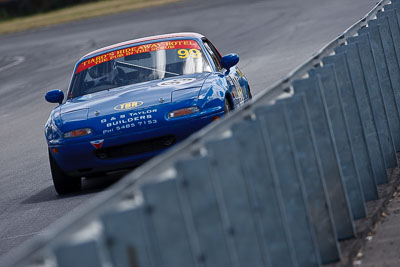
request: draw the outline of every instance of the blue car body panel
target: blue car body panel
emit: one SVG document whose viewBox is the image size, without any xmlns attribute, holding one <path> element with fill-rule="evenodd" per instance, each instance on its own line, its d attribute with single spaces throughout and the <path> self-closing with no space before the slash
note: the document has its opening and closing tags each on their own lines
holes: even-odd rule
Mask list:
<svg viewBox="0 0 400 267">
<path fill-rule="evenodd" d="M 195 40 L 199 43 L 214 71 L 180 76 L 133 84 L 68 99 L 60 105 L 53 109 L 45 126 L 45 134 L 50 152 L 61 169 L 70 175 L 77 176 L 84 176 L 91 173 L 104 172 L 133 167 L 164 151 L 171 145 L 180 141 L 224 114 L 225 99 L 229 100 L 231 108 L 235 109 L 246 102 L 250 97 L 249 85 L 246 79 L 236 66 L 232 67 L 229 72 L 219 72 L 204 47 L 203 38 L 197 34 L 189 35 L 182 37 L 168 37 L 156 39 L 160 41 L 183 38 Z M 168 112 L 194 106 L 199 107 L 199 112 L 176 118 L 168 118 Z M 83 128 L 92 128 L 92 133 L 88 135 L 74 138 L 63 138 L 64 133 Z M 124 47 L 118 45 L 91 54 L 81 59 L 77 64 L 88 58 Z M 175 79 L 185 79 L 186 83 L 167 83 Z M 152 41 L 144 41 L 137 44 L 147 43 Z M 101 143 L 101 146 L 92 145 Z"/>
</svg>

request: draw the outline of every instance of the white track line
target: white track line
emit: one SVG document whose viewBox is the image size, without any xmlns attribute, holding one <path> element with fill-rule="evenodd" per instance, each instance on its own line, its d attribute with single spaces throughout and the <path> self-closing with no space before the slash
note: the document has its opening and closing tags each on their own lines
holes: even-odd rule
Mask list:
<svg viewBox="0 0 400 267">
<path fill-rule="evenodd" d="M 25 58 L 22 56 L 15 56 L 14 58 L 14 62 L 11 63 L 5 66 L 1 67 L 0 68 L 0 72 L 10 68 L 18 65 L 25 61 Z"/>
</svg>

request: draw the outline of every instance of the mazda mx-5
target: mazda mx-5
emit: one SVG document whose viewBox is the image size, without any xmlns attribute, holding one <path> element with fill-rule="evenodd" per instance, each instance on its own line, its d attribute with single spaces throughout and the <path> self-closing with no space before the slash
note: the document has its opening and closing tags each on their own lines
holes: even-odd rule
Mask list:
<svg viewBox="0 0 400 267">
<path fill-rule="evenodd" d="M 81 189 L 81 178 L 116 170 L 134 167 L 167 149 L 199 129 L 244 104 L 251 96 L 247 80 L 237 66 L 239 58 L 236 54 L 221 55 L 212 43 L 202 35 L 194 33 L 181 33 L 155 36 L 123 42 L 94 51 L 81 58 L 76 64 L 65 98 L 62 90 L 50 90 L 45 97 L 48 102 L 60 104 L 51 113 L 45 127 L 45 135 L 48 142 L 50 166 L 55 188 L 59 195 Z"/>
</svg>

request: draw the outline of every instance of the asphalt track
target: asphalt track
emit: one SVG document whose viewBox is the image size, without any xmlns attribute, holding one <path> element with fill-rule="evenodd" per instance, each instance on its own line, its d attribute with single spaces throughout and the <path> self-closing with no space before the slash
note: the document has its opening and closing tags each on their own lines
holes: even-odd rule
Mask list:
<svg viewBox="0 0 400 267">
<path fill-rule="evenodd" d="M 207 36 L 224 53 L 237 52 L 241 59 L 239 65 L 249 80 L 254 94 L 269 86 L 297 66 L 359 19 L 373 7 L 376 0 L 190 0 L 180 3 L 98 18 L 20 33 L 0 36 L 0 256 L 26 240 L 47 230 L 45 228 L 66 214 L 74 211 L 98 192 L 106 189 L 108 185 L 117 180 L 118 176 L 106 177 L 96 180 L 85 180 L 82 193 L 61 197 L 57 196 L 53 188 L 48 163 L 46 144 L 42 128 L 54 105 L 45 102 L 44 95 L 47 90 L 57 88 L 66 90 L 75 61 L 89 51 L 114 43 L 140 37 L 156 34 L 185 31 L 199 32 Z"/>
</svg>

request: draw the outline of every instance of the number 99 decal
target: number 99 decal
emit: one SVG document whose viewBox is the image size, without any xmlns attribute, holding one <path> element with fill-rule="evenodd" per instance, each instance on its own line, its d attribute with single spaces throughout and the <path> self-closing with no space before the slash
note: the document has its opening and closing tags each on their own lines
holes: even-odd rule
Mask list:
<svg viewBox="0 0 400 267">
<path fill-rule="evenodd" d="M 193 58 L 199 58 L 200 56 L 201 55 L 199 50 L 197 49 L 181 49 L 177 51 L 179 58 L 180 58 L 184 59 L 189 57 L 189 56 Z"/>
</svg>

